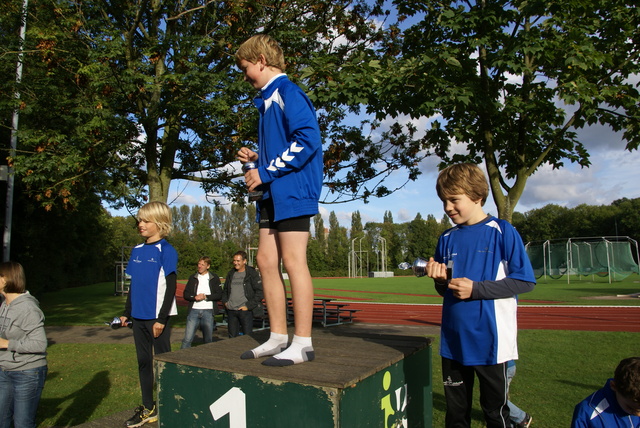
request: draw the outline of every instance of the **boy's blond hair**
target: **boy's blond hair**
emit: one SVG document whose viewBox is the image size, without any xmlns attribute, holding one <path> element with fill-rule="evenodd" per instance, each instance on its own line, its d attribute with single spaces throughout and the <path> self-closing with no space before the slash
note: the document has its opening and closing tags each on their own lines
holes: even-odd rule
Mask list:
<svg viewBox="0 0 640 428">
<path fill-rule="evenodd" d="M 162 202 L 154 201 L 155 202 L 150 202 L 141 207 L 137 214 L 138 221 L 142 221 L 155 223 L 157 225 L 159 233 L 162 237 L 166 237 L 171 232 L 173 227 L 172 222 L 172 214 L 171 210 L 167 204 Z"/>
<path fill-rule="evenodd" d="M 439 198 L 444 201 L 447 197 L 458 194 L 464 194 L 474 201 L 480 200 L 483 207 L 489 195 L 489 189 L 487 181 L 483 172 L 477 165 L 468 163 L 462 163 L 449 166 L 440 172 L 437 181 L 436 188 Z"/>
<path fill-rule="evenodd" d="M 263 55 L 267 65 L 278 69 L 284 72 L 285 68 L 284 55 L 282 50 L 277 41 L 268 35 L 260 34 L 252 37 L 246 41 L 240 46 L 235 55 L 236 62 L 239 67 L 241 60 L 245 60 L 254 64 L 260 60 L 260 56 Z"/>
</svg>

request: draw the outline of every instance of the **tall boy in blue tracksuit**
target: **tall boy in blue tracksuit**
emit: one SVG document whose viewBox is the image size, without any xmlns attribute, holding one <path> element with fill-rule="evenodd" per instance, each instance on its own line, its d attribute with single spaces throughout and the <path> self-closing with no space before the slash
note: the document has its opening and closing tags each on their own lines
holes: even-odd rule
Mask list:
<svg viewBox="0 0 640 428">
<path fill-rule="evenodd" d="M 509 412 L 507 404 L 507 363 L 518 358 L 517 345 L 517 295 L 532 290 L 535 285 L 535 277 L 520 236 L 508 222 L 485 214 L 482 208 L 488 196 L 488 185 L 484 175 L 478 166 L 471 164 L 457 164 L 440 171 L 436 187 L 438 195 L 443 202 L 445 211 L 455 225 L 440 236 L 434 257 L 427 263 L 427 275 L 434 279 L 437 291 L 444 296 L 443 305 L 440 354 L 442 358 L 442 373 L 447 406 L 446 427 L 469 427 L 471 420 L 472 395 L 475 375 L 479 377 L 481 405 L 488 428 L 510 428 Z"/>
<path fill-rule="evenodd" d="M 259 238 L 257 262 L 262 277 L 271 330 L 269 341 L 241 355 L 243 359 L 269 357 L 262 364 L 273 366 L 285 366 L 313 360 L 315 356 L 311 338 L 313 306 L 313 287 L 306 256 L 311 217 L 317 214 L 323 174 L 322 142 L 314 108 L 305 93 L 283 73 L 285 68 L 283 52 L 277 42 L 268 35 L 256 35 L 242 44 L 236 54 L 236 62 L 248 82 L 261 93 L 254 101 L 260 115 L 257 153 L 243 146 L 236 157 L 242 162 L 257 162 L 257 168 L 245 172 L 245 182 L 250 192 L 257 188 L 263 191 L 263 198 L 258 202 Z M 280 271 L 281 259 L 286 269 L 292 289 L 295 329 L 291 344 L 287 348 L 288 338 L 286 315 L 287 304 L 284 284 Z"/>
</svg>

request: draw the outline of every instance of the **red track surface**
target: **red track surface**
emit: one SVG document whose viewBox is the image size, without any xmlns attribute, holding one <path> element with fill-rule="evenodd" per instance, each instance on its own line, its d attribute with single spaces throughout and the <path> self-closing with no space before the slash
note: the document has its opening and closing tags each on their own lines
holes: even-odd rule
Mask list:
<svg viewBox="0 0 640 428">
<path fill-rule="evenodd" d="M 615 331 L 640 332 L 640 307 L 618 306 L 524 306 L 520 305 L 518 309 L 518 324 L 520 329 L 574 330 L 593 331 Z M 439 326 L 441 322 L 441 305 L 418 305 L 369 303 L 351 302 L 349 308 L 361 310 L 356 314 L 356 322 L 410 325 L 426 325 Z"/>
<path fill-rule="evenodd" d="M 519 305 L 518 310 L 518 325 L 520 329 L 573 330 L 590 331 L 615 331 L 640 332 L 640 306 L 547 306 Z M 349 308 L 359 310 L 355 317 L 356 323 L 441 326 L 441 305 L 366 303 L 349 301 Z M 187 306 L 187 302 L 182 299 L 182 294 L 185 284 L 179 282 L 176 294 L 178 305 Z"/>
</svg>

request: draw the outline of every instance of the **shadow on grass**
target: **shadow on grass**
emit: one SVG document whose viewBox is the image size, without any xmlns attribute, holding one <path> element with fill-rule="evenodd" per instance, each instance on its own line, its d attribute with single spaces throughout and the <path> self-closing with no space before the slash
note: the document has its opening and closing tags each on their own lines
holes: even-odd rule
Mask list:
<svg viewBox="0 0 640 428">
<path fill-rule="evenodd" d="M 78 390 L 64 397 L 56 398 L 43 399 L 40 404 L 41 414 L 39 415 L 41 419 L 52 419 L 56 417 L 54 427 L 66 427 L 75 426 L 87 422 L 101 402 L 110 394 L 111 381 L 109 379 L 109 371 L 104 370 L 97 373 L 94 376 L 88 383 Z M 63 407 L 63 404 L 71 399 L 72 401 L 69 405 Z M 56 418 L 57 413 L 64 407 L 65 407 L 63 412 Z"/>
</svg>

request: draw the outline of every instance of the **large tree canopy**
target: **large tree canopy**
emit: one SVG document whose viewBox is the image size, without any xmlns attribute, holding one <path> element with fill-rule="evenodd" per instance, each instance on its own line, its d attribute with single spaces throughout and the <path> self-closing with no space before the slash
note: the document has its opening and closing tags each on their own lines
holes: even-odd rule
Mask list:
<svg viewBox="0 0 640 428">
<path fill-rule="evenodd" d="M 270 34 L 280 41 L 285 52 L 289 75 L 306 88 L 317 109 L 325 143 L 326 184 L 334 201 L 384 195 L 392 191 L 381 184 L 389 173 L 405 167 L 415 177 L 414 149 L 398 143 L 391 148 L 362 134 L 360 126 L 346 126 L 342 121 L 347 113 L 358 110 L 378 66 L 372 49 L 382 38 L 385 14 L 378 3 L 355 0 L 233 1 L 228 2 L 159 0 L 32 0 L 29 6 L 25 76 L 19 90 L 22 94 L 19 152 L 10 161 L 29 192 L 48 206 L 58 201 L 73 206 L 83 192 L 97 191 L 114 204 L 126 201 L 134 205 L 144 199 L 167 201 L 171 179 L 198 181 L 207 193 L 237 198 L 244 188 L 238 185 L 239 172 L 230 167 L 241 145 L 255 146 L 258 116 L 252 103 L 253 92 L 235 66 L 233 55 L 239 44 L 259 31 Z M 6 81 L 1 108 L 6 115 L 16 106 L 13 83 Z M 0 13 L 17 28 L 21 1 L 15 0 Z M 2 61 L 9 69 L 16 59 L 15 40 L 3 51 Z"/>
<path fill-rule="evenodd" d="M 561 3 L 542 0 L 457 0 L 442 3 L 428 0 L 395 0 L 385 12 L 383 0 L 247 1 L 215 2 L 208 0 L 32 0 L 29 6 L 25 72 L 21 86 L 10 79 L 0 83 L 0 110 L 5 124 L 14 108 L 21 109 L 18 153 L 10 161 L 26 190 L 48 207 L 58 200 L 72 207 L 85 192 L 97 192 L 113 203 L 167 200 L 171 179 L 199 181 L 206 192 L 238 199 L 243 189 L 238 180 L 239 172 L 230 167 L 239 146 L 255 144 L 257 115 L 251 103 L 253 92 L 234 65 L 233 54 L 241 42 L 261 31 L 281 41 L 289 65 L 287 73 L 306 89 L 317 109 L 325 143 L 325 184 L 330 191 L 326 203 L 383 196 L 395 190 L 386 186 L 385 177 L 401 169 L 408 181 L 418 178 L 420 161 L 431 154 L 441 157 L 442 166 L 463 160 L 485 164 L 499 216 L 509 220 L 530 176 L 544 163 L 560 169 L 567 161 L 589 166 L 589 153 L 575 131 L 596 123 L 621 132 L 629 150 L 637 149 L 640 139 L 638 77 L 640 10 L 622 0 L 568 0 Z M 0 69 L 10 76 L 15 67 L 21 0 L 10 0 L 0 13 Z M 433 119 L 423 138 L 414 125 L 401 125 L 401 115 Z M 366 122 L 350 124 L 345 118 L 366 105 Z M 381 133 L 380 120 L 398 116 L 398 120 Z M 452 153 L 452 142 L 464 143 L 467 153 Z M 20 102 L 13 97 L 17 89 L 22 95 Z"/>
<path fill-rule="evenodd" d="M 590 166 L 589 154 L 575 131 L 593 124 L 607 125 L 614 131 L 621 131 L 629 150 L 637 149 L 640 138 L 640 97 L 638 91 L 640 32 L 640 10 L 626 0 L 569 0 L 561 2 L 542 0 L 461 0 L 442 2 L 423 0 L 395 0 L 395 5 L 407 28 L 390 50 L 383 67 L 388 70 L 387 78 L 381 78 L 375 100 L 370 101 L 369 110 L 381 117 L 388 114 L 435 118 L 421 143 L 423 149 L 440 157 L 443 165 L 461 161 L 485 163 L 499 216 L 509 220 L 530 176 L 544 163 L 558 169 L 567 161 Z M 452 153 L 452 141 L 466 144 L 466 153 Z"/>
</svg>

